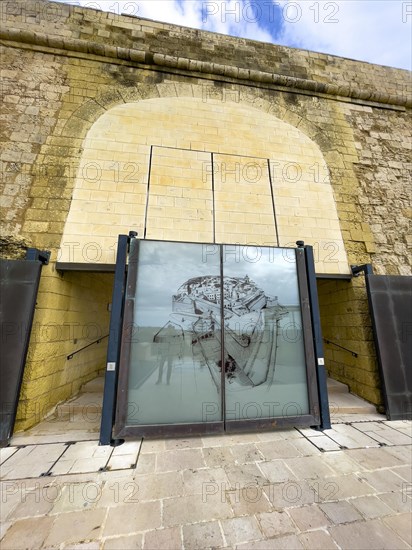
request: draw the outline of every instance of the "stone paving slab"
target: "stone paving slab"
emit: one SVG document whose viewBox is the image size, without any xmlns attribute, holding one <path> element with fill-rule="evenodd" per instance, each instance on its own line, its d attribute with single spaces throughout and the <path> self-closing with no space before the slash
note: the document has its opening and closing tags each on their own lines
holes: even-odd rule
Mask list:
<svg viewBox="0 0 412 550">
<path fill-rule="evenodd" d="M 138 548 L 155 550 L 213 548 L 254 549 L 391 548 L 395 550 L 411 549 L 412 495 L 412 448 L 409 428 L 412 424 L 368 421 L 334 426 L 332 431 L 320 432 L 308 429 L 293 429 L 274 432 L 129 442 L 116 448 L 99 446 L 96 440 L 73 443 L 63 442 L 10 447 L 0 455 L 2 480 L 0 484 L 1 548 L 108 550 Z M 341 441 L 352 444 L 353 448 L 343 448 Z M 30 476 L 20 477 L 31 466 Z M 40 476 L 49 464 L 48 476 Z"/>
</svg>

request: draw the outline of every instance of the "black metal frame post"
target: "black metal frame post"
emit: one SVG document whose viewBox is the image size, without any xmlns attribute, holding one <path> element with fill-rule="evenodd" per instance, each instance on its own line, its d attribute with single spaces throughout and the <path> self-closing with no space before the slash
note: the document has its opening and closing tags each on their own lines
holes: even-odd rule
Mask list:
<svg viewBox="0 0 412 550">
<path fill-rule="evenodd" d="M 304 248 L 305 253 L 310 304 L 314 343 L 316 364 L 318 383 L 318 390 L 320 411 L 320 417 L 321 423 L 319 428 L 322 430 L 331 428 L 326 372 L 324 364 L 324 357 L 323 340 L 320 320 L 320 316 L 317 287 L 313 248 L 311 245 L 304 245 L 303 241 L 297 241 L 297 247 Z"/>
<path fill-rule="evenodd" d="M 43 265 L 48 265 L 50 257 L 50 251 L 41 251 L 36 248 L 27 248 L 24 260 L 2 260 L 5 264 L 29 262 L 35 264 L 31 269 L 27 271 L 19 282 L 24 282 L 27 291 L 32 286 L 33 292 L 27 298 L 26 316 L 24 320 L 26 326 L 20 337 L 11 358 L 7 352 L 7 346 L 3 346 L 0 373 L 2 380 L 4 394 L 0 394 L 0 448 L 8 445 L 13 433 L 27 356 L 35 311 Z M 10 324 L 7 320 L 7 301 L 2 297 L 2 306 L 0 310 L 0 321 L 5 327 Z M 1 283 L 6 283 L 8 279 L 8 269 L 4 266 L 4 279 Z M 7 344 L 7 329 L 2 344 Z M 7 363 L 12 366 L 3 370 Z M 19 351 L 20 344 L 22 349 L 20 356 Z M 7 401 L 2 401 L 5 394 Z M 14 324 L 17 318 L 12 318 Z M 15 310 L 15 304 L 11 307 Z M 17 321 L 23 322 L 22 318 Z M 3 265 L 2 267 L 2 278 L 3 276 Z M 3 380 L 3 376 L 8 379 Z"/>
<path fill-rule="evenodd" d="M 135 232 L 128 235 L 119 235 L 117 251 L 114 283 L 112 297 L 112 306 L 110 320 L 110 326 L 105 377 L 100 434 L 99 445 L 109 445 L 113 443 L 112 438 L 112 431 L 115 413 L 118 371 L 123 313 L 125 285 L 126 281 L 126 265 L 130 239 L 136 237 Z"/>
</svg>

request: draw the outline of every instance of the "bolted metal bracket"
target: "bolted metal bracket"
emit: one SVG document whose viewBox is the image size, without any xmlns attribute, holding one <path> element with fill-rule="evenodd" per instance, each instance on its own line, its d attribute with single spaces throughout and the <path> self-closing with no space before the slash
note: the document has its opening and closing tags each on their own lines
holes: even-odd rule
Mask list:
<svg viewBox="0 0 412 550">
<path fill-rule="evenodd" d="M 358 277 L 362 272 L 366 275 L 372 275 L 373 273 L 373 269 L 371 264 L 364 264 L 360 265 L 350 265 L 352 274 L 354 277 Z"/>
<path fill-rule="evenodd" d="M 50 256 L 51 255 L 50 251 L 42 251 L 35 248 L 28 248 L 26 252 L 26 255 L 25 260 L 32 261 L 40 261 L 43 265 L 47 265 L 49 264 Z"/>
</svg>

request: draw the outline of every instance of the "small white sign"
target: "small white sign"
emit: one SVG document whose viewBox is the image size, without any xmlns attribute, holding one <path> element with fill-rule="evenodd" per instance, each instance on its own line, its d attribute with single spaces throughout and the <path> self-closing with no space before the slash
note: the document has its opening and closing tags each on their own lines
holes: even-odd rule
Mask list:
<svg viewBox="0 0 412 550">
<path fill-rule="evenodd" d="M 116 367 L 116 363 L 114 362 L 108 362 L 107 365 L 107 371 L 115 371 Z"/>
<path fill-rule="evenodd" d="M 318 358 L 318 365 L 324 365 L 324 359 L 325 358 L 322 357 Z"/>
</svg>

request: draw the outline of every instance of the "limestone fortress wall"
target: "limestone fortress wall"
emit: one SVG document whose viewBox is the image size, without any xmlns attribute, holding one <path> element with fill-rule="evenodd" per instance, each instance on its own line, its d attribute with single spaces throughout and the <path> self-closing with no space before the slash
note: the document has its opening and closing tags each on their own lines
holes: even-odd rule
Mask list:
<svg viewBox="0 0 412 550">
<path fill-rule="evenodd" d="M 332 345 L 326 345 L 326 369 L 354 392 L 379 406 L 382 401 L 363 277 L 350 279 L 350 265 L 371 263 L 377 274 L 411 275 L 410 243 L 411 75 L 408 71 L 141 19 L 39 0 L 1 3 L 2 108 L 1 153 L 2 190 L 1 205 L 3 257 L 20 259 L 28 246 L 52 251 L 51 262 L 43 271 L 18 412 L 18 428 L 25 428 L 39 421 L 56 403 L 71 396 L 105 364 L 105 341 L 69 361 L 66 356 L 79 347 L 107 333 L 117 236 L 135 229 L 141 238 L 264 246 L 294 246 L 298 238 L 314 246 L 324 337 L 358 353 L 358 358 Z"/>
</svg>

